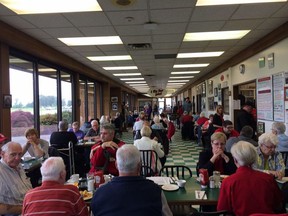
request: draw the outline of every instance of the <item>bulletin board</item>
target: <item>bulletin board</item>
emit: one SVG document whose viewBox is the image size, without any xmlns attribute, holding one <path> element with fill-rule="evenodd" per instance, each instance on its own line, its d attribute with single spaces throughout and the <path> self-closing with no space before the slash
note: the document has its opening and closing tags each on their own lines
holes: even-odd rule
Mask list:
<svg viewBox="0 0 288 216">
<path fill-rule="evenodd" d="M 267 120 L 273 120 L 273 97 L 272 93 L 273 91 L 272 80 L 272 76 L 269 76 L 265 77 L 257 79 L 257 115 L 258 119 Z"/>
</svg>

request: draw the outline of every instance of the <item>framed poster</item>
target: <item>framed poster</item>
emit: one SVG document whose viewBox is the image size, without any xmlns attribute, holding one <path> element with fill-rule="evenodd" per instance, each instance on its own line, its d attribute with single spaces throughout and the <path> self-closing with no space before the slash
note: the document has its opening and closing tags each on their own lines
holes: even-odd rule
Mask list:
<svg viewBox="0 0 288 216">
<path fill-rule="evenodd" d="M 257 129 L 258 134 L 262 134 L 265 133 L 265 122 L 258 122 Z"/>
<path fill-rule="evenodd" d="M 4 94 L 3 97 L 3 108 L 11 108 L 12 106 L 12 96 L 9 94 Z"/>
<path fill-rule="evenodd" d="M 111 97 L 111 102 L 114 103 L 118 102 L 118 97 Z"/>
<path fill-rule="evenodd" d="M 113 111 L 117 111 L 118 109 L 118 103 L 112 103 L 112 109 Z"/>
</svg>

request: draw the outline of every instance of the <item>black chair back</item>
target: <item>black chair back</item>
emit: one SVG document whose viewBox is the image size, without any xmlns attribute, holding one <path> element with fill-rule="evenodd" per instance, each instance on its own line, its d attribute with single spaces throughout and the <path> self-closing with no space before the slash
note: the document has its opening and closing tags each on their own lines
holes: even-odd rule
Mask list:
<svg viewBox="0 0 288 216">
<path fill-rule="evenodd" d="M 142 176 L 146 177 L 150 177 L 155 175 L 153 169 L 151 167 L 142 165 L 141 167 L 140 174 Z"/>
<path fill-rule="evenodd" d="M 158 167 L 157 169 L 157 164 L 159 159 L 156 151 L 152 150 L 140 150 L 142 163 L 142 166 L 146 166 L 152 169 L 155 175 L 159 172 Z"/>
<path fill-rule="evenodd" d="M 281 153 L 284 161 L 285 167 L 285 176 L 288 176 L 288 151 L 284 151 L 282 152 Z"/>
<path fill-rule="evenodd" d="M 228 212 L 226 211 L 219 211 L 215 212 L 195 212 L 189 215 L 192 216 L 224 216 L 228 215 Z"/>
<path fill-rule="evenodd" d="M 173 176 L 175 177 L 176 176 L 180 179 L 184 179 L 191 178 L 192 176 L 192 172 L 190 168 L 186 166 L 180 165 L 167 165 L 169 166 L 164 166 L 160 171 L 160 176 L 163 175 L 168 177 Z"/>
</svg>

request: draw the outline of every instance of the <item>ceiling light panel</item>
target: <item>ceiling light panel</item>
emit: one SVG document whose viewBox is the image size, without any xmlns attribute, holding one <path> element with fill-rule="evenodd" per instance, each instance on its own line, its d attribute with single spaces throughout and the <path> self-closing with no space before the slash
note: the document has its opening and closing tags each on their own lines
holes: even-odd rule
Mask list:
<svg viewBox="0 0 288 216">
<path fill-rule="evenodd" d="M 184 68 L 199 67 L 206 67 L 210 64 L 209 63 L 205 63 L 203 64 L 182 64 L 174 65 L 173 68 Z"/>
<path fill-rule="evenodd" d="M 123 44 L 119 36 L 103 36 L 98 37 L 77 37 L 61 38 L 57 38 L 64 43 L 69 46 L 78 46 L 97 45 L 106 45 L 119 44 Z"/>
<path fill-rule="evenodd" d="M 189 82 L 189 80 L 168 80 L 168 83 L 174 83 L 185 82 Z"/>
<path fill-rule="evenodd" d="M 188 53 L 179 53 L 177 56 L 177 58 L 194 58 L 209 57 L 216 57 L 220 56 L 225 52 L 223 51 L 220 51 L 216 52 L 204 52 Z"/>
<path fill-rule="evenodd" d="M 142 74 L 140 73 L 119 73 L 115 74 L 112 75 L 116 76 L 139 76 Z"/>
<path fill-rule="evenodd" d="M 129 81 L 132 80 L 130 81 L 137 80 L 144 80 L 144 78 L 120 78 L 120 80 L 125 81 Z"/>
<path fill-rule="evenodd" d="M 129 55 L 121 55 L 117 56 L 95 56 L 87 57 L 89 60 L 94 61 L 115 61 L 128 60 L 132 60 L 131 56 Z"/>
<path fill-rule="evenodd" d="M 288 0 L 198 0 L 196 4 L 196 6 L 205 6 L 218 5 L 222 5 L 239 4 L 243 4 L 260 3 L 270 3 L 281 2 L 285 2 Z"/>
<path fill-rule="evenodd" d="M 137 84 L 146 83 L 146 81 L 132 81 L 130 82 L 126 82 L 124 83 L 131 84 Z"/>
<path fill-rule="evenodd" d="M 169 79 L 185 79 L 194 78 L 194 76 L 178 76 L 174 77 L 169 77 Z"/>
<path fill-rule="evenodd" d="M 197 74 L 201 72 L 199 71 L 180 71 L 178 72 L 171 72 L 171 74 L 178 74 L 176 75 L 183 74 Z"/>
<path fill-rule="evenodd" d="M 138 69 L 137 66 L 120 66 L 118 67 L 103 67 L 103 69 L 108 70 L 134 70 Z"/>
<path fill-rule="evenodd" d="M 98 11 L 102 11 L 101 7 L 100 6 L 97 1 L 97 0 L 59 0 L 24 0 L 26 1 L 20 0 L 0 0 L 0 3 L 4 5 L 11 10 L 18 14 L 33 14 L 54 13 L 79 12 Z"/>
<path fill-rule="evenodd" d="M 185 42 L 193 41 L 197 41 L 224 40 L 236 39 L 240 39 L 250 32 L 250 30 L 235 30 L 233 31 L 223 31 L 205 32 L 200 32 L 190 33 L 186 33 L 183 40 Z"/>
</svg>

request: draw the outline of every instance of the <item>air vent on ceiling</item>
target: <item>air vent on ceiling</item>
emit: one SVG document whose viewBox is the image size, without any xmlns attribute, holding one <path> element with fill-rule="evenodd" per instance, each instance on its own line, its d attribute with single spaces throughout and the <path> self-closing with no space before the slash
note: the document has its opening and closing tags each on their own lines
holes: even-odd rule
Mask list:
<svg viewBox="0 0 288 216">
<path fill-rule="evenodd" d="M 146 74 L 148 75 L 143 75 L 147 77 L 152 77 L 156 75 L 152 74 Z"/>
<path fill-rule="evenodd" d="M 127 45 L 128 49 L 133 50 L 144 50 L 151 49 L 152 47 L 150 43 L 137 43 L 135 44 L 129 44 Z"/>
<path fill-rule="evenodd" d="M 155 59 L 172 59 L 170 58 L 175 59 L 177 55 L 177 54 L 157 54 L 153 57 L 155 57 Z"/>
<path fill-rule="evenodd" d="M 133 3 L 135 0 L 113 0 L 113 3 L 121 6 L 127 6 Z"/>
</svg>

